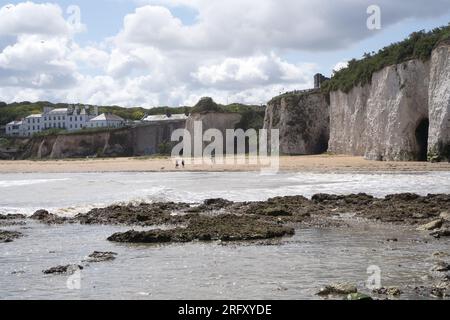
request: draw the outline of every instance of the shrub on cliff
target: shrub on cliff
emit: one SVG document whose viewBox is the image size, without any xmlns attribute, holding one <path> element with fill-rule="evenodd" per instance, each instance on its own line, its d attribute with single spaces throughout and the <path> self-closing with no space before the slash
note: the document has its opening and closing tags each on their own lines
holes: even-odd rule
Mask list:
<svg viewBox="0 0 450 320">
<path fill-rule="evenodd" d="M 215 103 L 213 99 L 209 97 L 204 97 L 199 100 L 199 102 L 192 108 L 191 112 L 194 113 L 199 113 L 218 112 L 224 112 L 223 108 L 216 103 Z"/>
<path fill-rule="evenodd" d="M 450 24 L 446 27 L 436 28 L 429 32 L 421 31 L 412 33 L 408 38 L 400 42 L 392 44 L 382 49 L 376 54 L 366 53 L 363 59 L 359 60 L 353 59 L 348 63 L 348 67 L 335 72 L 331 80 L 325 82 L 322 86 L 322 91 L 327 92 L 341 90 L 345 92 L 350 91 L 353 87 L 370 83 L 373 74 L 387 66 L 397 64 L 413 59 L 418 59 L 425 61 L 430 59 L 432 51 L 439 42 L 450 39 Z"/>
</svg>

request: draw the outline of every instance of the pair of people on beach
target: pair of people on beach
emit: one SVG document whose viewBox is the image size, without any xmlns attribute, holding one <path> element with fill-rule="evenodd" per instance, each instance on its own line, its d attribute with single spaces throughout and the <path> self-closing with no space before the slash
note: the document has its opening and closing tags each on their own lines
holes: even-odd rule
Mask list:
<svg viewBox="0 0 450 320">
<path fill-rule="evenodd" d="M 176 168 L 177 170 L 180 166 L 180 164 L 179 160 L 176 160 Z M 185 163 L 184 158 L 181 162 L 182 168 L 185 168 Z"/>
</svg>

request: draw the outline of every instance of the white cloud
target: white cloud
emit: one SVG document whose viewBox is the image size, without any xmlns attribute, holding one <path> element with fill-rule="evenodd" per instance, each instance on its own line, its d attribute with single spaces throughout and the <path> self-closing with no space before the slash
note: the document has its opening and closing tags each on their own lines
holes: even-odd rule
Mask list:
<svg viewBox="0 0 450 320">
<path fill-rule="evenodd" d="M 340 61 L 342 62 L 338 62 L 333 68 L 333 72 L 336 72 L 342 70 L 340 69 L 344 69 L 348 67 L 348 61 Z"/>
<path fill-rule="evenodd" d="M 61 38 L 47 38 L 43 41 L 41 37 L 33 35 L 20 35 L 15 45 L 7 46 L 0 54 L 0 83 L 3 85 L 46 88 L 53 88 L 70 87 L 75 84 L 76 64 L 65 57 L 68 54 L 67 41 Z"/>
<path fill-rule="evenodd" d="M 290 82 L 298 83 L 303 82 L 307 82 L 312 76 L 316 67 L 312 64 L 295 65 L 284 61 L 273 53 L 269 55 L 261 55 L 244 58 L 227 58 L 218 64 L 200 66 L 197 72 L 193 73 L 193 77 L 198 80 L 202 85 L 214 87 L 239 90 L 268 84 Z"/>
<path fill-rule="evenodd" d="M 364 0 L 333 1 L 329 0 L 226 0 L 134 0 L 140 5 L 134 12 L 124 15 L 122 28 L 115 36 L 85 45 L 78 44 L 74 35 L 84 28 L 75 28 L 63 18 L 66 13 L 57 4 L 25 2 L 0 8 L 0 100 L 45 100 L 133 106 L 177 105 L 194 104 L 200 97 L 208 95 L 223 103 L 230 102 L 263 103 L 275 95 L 288 90 L 312 87 L 312 75 L 319 69 L 315 64 L 293 59 L 299 51 L 319 52 L 342 49 L 374 34 L 366 28 L 366 7 L 374 1 Z M 448 0 L 436 0 L 424 6 L 421 0 L 377 0 L 381 8 L 383 28 L 408 18 L 437 16 L 450 10 Z M 189 25 L 174 15 L 174 8 L 187 7 L 197 15 Z M 345 64 L 341 61 L 335 68 L 342 68 Z"/>
<path fill-rule="evenodd" d="M 33 34 L 34 35 L 64 35 L 70 32 L 70 28 L 62 16 L 62 11 L 60 7 L 54 4 L 47 3 L 41 4 L 37 4 L 30 2 L 24 2 L 16 5 L 11 4 L 3 6 L 0 10 L 0 36 L 11 35 Z"/>
<path fill-rule="evenodd" d="M 229 54 L 251 55 L 258 51 L 284 50 L 288 49 L 299 50 L 330 50 L 343 48 L 352 43 L 372 36 L 373 32 L 366 27 L 368 5 L 373 5 L 373 0 L 348 0 L 344 1 L 326 0 L 226 0 L 140 0 L 140 4 L 150 4 L 127 16 L 122 41 L 156 46 L 173 50 L 220 50 Z M 413 17 L 431 17 L 440 15 L 450 10 L 448 0 L 435 0 L 424 6 L 422 0 L 378 0 L 376 4 L 381 8 L 383 28 Z M 171 7 L 184 6 L 194 8 L 198 13 L 194 25 L 185 26 L 167 10 L 161 7 L 162 4 Z"/>
</svg>

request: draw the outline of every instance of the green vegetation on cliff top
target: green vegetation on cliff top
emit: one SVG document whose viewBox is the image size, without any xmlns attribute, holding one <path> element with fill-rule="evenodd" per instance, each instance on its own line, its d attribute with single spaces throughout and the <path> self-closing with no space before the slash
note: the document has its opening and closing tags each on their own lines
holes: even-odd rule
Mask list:
<svg viewBox="0 0 450 320">
<path fill-rule="evenodd" d="M 240 113 L 242 116 L 241 121 L 235 127 L 244 130 L 251 129 L 261 129 L 263 125 L 265 113 L 265 107 L 256 105 L 246 105 L 237 103 L 226 105 L 222 105 L 215 103 L 213 99 L 209 97 L 203 97 L 191 110 L 192 113 L 207 113 L 211 112 L 230 113 Z"/>
<path fill-rule="evenodd" d="M 430 59 L 432 51 L 440 42 L 450 39 L 450 24 L 445 27 L 436 28 L 429 32 L 421 31 L 412 33 L 408 38 L 400 42 L 392 44 L 382 49 L 377 53 L 366 53 L 363 59 L 359 60 L 354 59 L 350 61 L 347 68 L 338 71 L 334 73 L 333 77 L 322 85 L 322 90 L 327 93 L 340 90 L 344 92 L 349 92 L 353 87 L 370 83 L 374 73 L 388 66 L 402 63 L 412 59 L 418 59 L 425 61 Z"/>
<path fill-rule="evenodd" d="M 147 109 L 139 107 L 129 108 L 125 108 L 117 106 L 99 106 L 99 113 L 111 113 L 119 116 L 127 120 L 140 120 L 146 115 L 175 114 L 188 114 L 194 112 L 199 112 L 199 113 L 211 111 L 218 112 L 236 112 L 244 115 L 250 112 L 255 112 L 264 117 L 264 107 L 259 106 L 238 104 L 222 105 L 218 105 L 210 98 L 204 98 L 194 107 L 158 107 Z M 25 101 L 8 104 L 0 101 L 0 125 L 4 125 L 12 121 L 21 119 L 31 114 L 35 114 L 42 113 L 45 106 L 56 108 L 67 108 L 70 104 L 60 103 L 52 103 L 44 101 L 34 102 Z M 90 104 L 89 107 L 95 107 Z"/>
</svg>

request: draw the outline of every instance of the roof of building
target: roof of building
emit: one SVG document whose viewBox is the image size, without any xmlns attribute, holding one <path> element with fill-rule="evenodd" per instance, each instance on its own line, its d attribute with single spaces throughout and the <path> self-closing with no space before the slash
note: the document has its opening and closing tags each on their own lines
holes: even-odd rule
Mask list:
<svg viewBox="0 0 450 320">
<path fill-rule="evenodd" d="M 42 117 L 42 114 L 33 114 L 26 117 L 27 118 L 38 118 Z"/>
<path fill-rule="evenodd" d="M 174 114 L 170 116 L 164 115 L 154 115 L 148 116 L 143 119 L 143 121 L 160 121 L 179 120 L 184 120 L 188 118 L 189 117 L 184 114 Z"/>
<path fill-rule="evenodd" d="M 20 121 L 13 121 L 7 124 L 8 125 L 20 125 L 24 122 Z"/>
<path fill-rule="evenodd" d="M 49 112 L 49 114 L 60 114 L 64 113 L 66 114 L 68 110 L 67 108 L 56 108 L 58 109 L 54 109 Z"/>
<path fill-rule="evenodd" d="M 81 114 L 79 115 L 84 115 L 88 114 L 89 107 L 76 107 L 74 108 L 58 108 L 48 111 L 48 114 L 59 114 L 76 115 Z"/>
<path fill-rule="evenodd" d="M 124 121 L 124 119 L 116 115 L 112 114 L 106 114 L 104 113 L 90 120 L 91 121 Z"/>
</svg>

